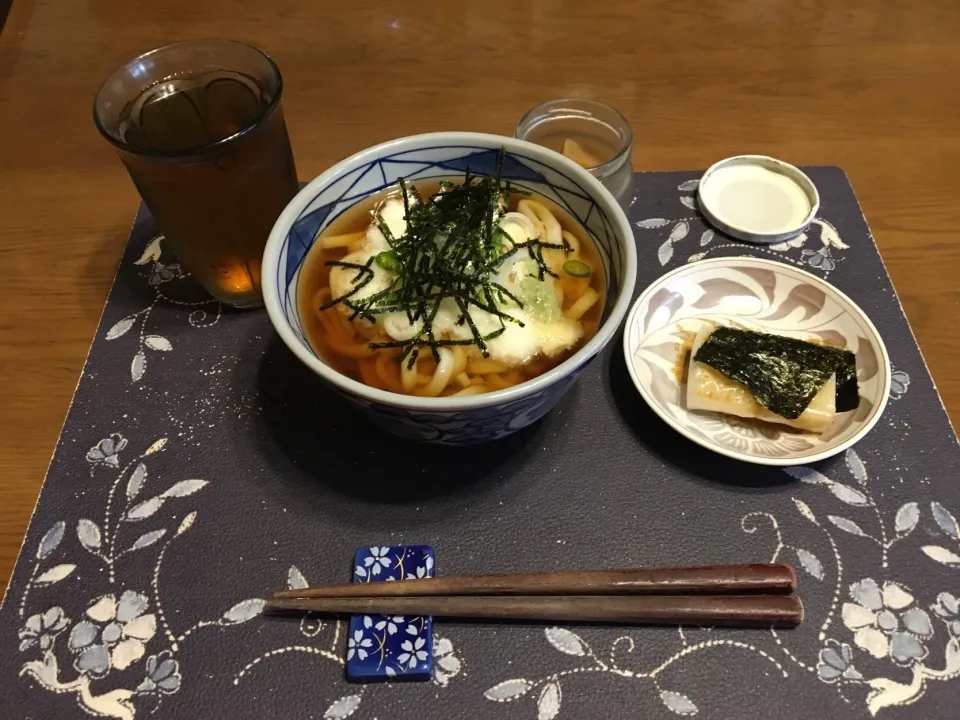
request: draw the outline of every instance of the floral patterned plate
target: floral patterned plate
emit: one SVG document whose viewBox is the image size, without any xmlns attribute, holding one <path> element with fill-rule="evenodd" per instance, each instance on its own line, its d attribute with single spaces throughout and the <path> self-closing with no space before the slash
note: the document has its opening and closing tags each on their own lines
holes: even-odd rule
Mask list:
<svg viewBox="0 0 960 720">
<path fill-rule="evenodd" d="M 818 461 L 840 452 L 860 440 L 878 421 L 890 392 L 891 372 L 887 351 L 874 325 L 854 302 L 828 283 L 804 271 L 777 262 L 747 257 L 725 257 L 688 264 L 662 277 L 642 292 L 628 316 L 624 338 L 625 360 L 634 383 L 651 408 L 674 429 L 700 445 L 733 458 L 766 465 L 792 465 Z M 721 322 L 806 339 L 815 339 L 851 349 L 856 354 L 860 396 L 858 409 L 840 414 L 824 433 L 817 435 L 774 424 L 710 412 L 688 411 L 685 406 L 685 368 L 692 338 L 705 321 Z"/>
</svg>

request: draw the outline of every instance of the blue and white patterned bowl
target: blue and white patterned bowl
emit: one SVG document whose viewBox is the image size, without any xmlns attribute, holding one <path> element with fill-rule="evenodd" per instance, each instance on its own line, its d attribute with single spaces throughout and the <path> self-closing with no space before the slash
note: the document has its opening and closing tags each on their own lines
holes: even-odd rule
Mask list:
<svg viewBox="0 0 960 720">
<path fill-rule="evenodd" d="M 303 362 L 353 404 L 360 406 L 380 426 L 407 438 L 451 445 L 477 444 L 501 438 L 536 421 L 557 404 L 577 376 L 610 340 L 627 311 L 636 278 L 636 249 L 628 220 L 612 195 L 586 171 L 568 159 L 546 148 L 513 138 L 466 132 L 443 132 L 401 138 L 370 148 L 342 161 L 311 182 L 288 205 L 275 224 L 266 246 L 262 270 L 264 301 L 271 320 L 284 342 Z M 402 179 L 415 180 L 461 175 L 468 167 L 474 175 L 492 174 L 501 146 L 507 151 L 502 175 L 512 183 L 553 200 L 581 222 L 598 246 L 608 281 L 605 315 L 597 334 L 573 356 L 550 371 L 526 383 L 503 390 L 474 396 L 440 398 L 407 396 L 372 388 L 345 376 L 328 366 L 307 342 L 298 309 L 297 292 L 303 260 L 320 232 L 354 205 Z"/>
</svg>

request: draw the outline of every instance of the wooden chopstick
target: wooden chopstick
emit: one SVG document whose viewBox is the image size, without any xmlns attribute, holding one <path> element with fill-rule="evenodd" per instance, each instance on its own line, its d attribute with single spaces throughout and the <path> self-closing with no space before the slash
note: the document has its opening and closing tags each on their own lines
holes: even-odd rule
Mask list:
<svg viewBox="0 0 960 720">
<path fill-rule="evenodd" d="M 787 593 L 796 589 L 796 574 L 790 565 L 776 563 L 720 566 L 569 571 L 452 577 L 379 583 L 360 583 L 278 591 L 273 595 L 278 598 L 447 596 L 455 595 L 627 595 L 720 594 L 724 593 L 741 594 L 756 592 Z"/>
<path fill-rule="evenodd" d="M 543 596 L 477 596 L 275 599 L 267 602 L 267 608 L 274 611 L 305 611 L 328 614 L 371 614 L 529 620 L 567 622 L 722 625 L 744 627 L 794 627 L 803 620 L 802 601 L 795 595 L 758 595 L 725 595 Z"/>
</svg>

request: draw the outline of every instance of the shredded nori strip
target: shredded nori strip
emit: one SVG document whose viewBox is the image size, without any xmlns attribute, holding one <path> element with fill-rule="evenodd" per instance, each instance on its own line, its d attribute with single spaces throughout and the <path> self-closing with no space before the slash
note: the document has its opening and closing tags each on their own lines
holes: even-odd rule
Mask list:
<svg viewBox="0 0 960 720">
<path fill-rule="evenodd" d="M 833 374 L 837 374 L 837 412 L 855 409 L 859 403 L 854 354 L 850 351 L 787 337 L 720 326 L 699 347 L 693 359 L 712 367 L 727 377 L 744 385 L 762 406 L 787 419 L 797 419 Z"/>
<path fill-rule="evenodd" d="M 438 348 L 446 346 L 476 345 L 483 357 L 489 356 L 487 341 L 497 338 L 505 331 L 507 322 L 523 326 L 523 322 L 499 308 L 508 301 L 522 308 L 522 301 L 496 280 L 496 272 L 505 261 L 524 249 L 536 268 L 537 276 L 542 282 L 547 274 L 557 277 L 543 258 L 543 249 L 571 250 L 568 244 L 551 244 L 539 237 L 519 243 L 511 241 L 512 247 L 505 250 L 505 233 L 496 223 L 505 211 L 500 202 L 512 196 L 530 194 L 500 179 L 506 151 L 501 147 L 494 175 L 474 177 L 467 168 L 462 184 L 441 180 L 440 191 L 424 200 L 415 187 L 400 179 L 399 186 L 403 201 L 407 227 L 404 236 L 394 237 L 380 215 L 375 213 L 375 220 L 390 247 L 387 261 L 396 274 L 388 288 L 360 299 L 353 296 L 373 279 L 372 256 L 365 265 L 331 260 L 324 264 L 357 270 L 350 290 L 322 305 L 320 311 L 342 303 L 352 311 L 349 321 L 359 317 L 369 321 L 385 313 L 404 312 L 411 323 L 420 322 L 420 330 L 408 340 L 370 343 L 371 348 L 401 348 L 400 360 L 412 367 L 421 349 L 428 349 L 439 362 Z M 434 335 L 433 324 L 441 302 L 447 298 L 452 298 L 461 313 L 457 324 L 469 326 L 472 337 L 469 341 L 439 338 Z M 471 307 L 488 312 L 499 320 L 499 327 L 483 335 L 470 313 Z"/>
</svg>

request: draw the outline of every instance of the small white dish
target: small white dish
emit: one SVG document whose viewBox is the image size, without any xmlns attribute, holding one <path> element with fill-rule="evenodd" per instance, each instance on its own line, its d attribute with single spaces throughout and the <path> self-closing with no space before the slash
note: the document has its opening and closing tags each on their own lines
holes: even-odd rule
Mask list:
<svg viewBox="0 0 960 720">
<path fill-rule="evenodd" d="M 796 167 L 771 157 L 756 155 L 742 155 L 721 160 L 710 167 L 702 177 L 698 186 L 698 203 L 701 211 L 711 224 L 729 236 L 750 242 L 769 244 L 785 241 L 803 232 L 813 220 L 819 208 L 819 194 L 811 179 Z"/>
<path fill-rule="evenodd" d="M 877 422 L 888 400 L 891 378 L 890 361 L 884 344 L 874 325 L 853 301 L 828 283 L 806 272 L 778 262 L 746 257 L 726 257 L 687 264 L 661 277 L 640 295 L 627 317 L 624 336 L 624 352 L 629 373 L 641 396 L 664 421 L 689 439 L 722 455 L 752 463 L 781 466 L 812 463 L 839 453 L 863 438 Z M 858 409 L 838 415 L 831 426 L 819 436 L 784 426 L 717 413 L 687 410 L 685 406 L 686 386 L 683 381 L 692 338 L 704 322 L 729 323 L 804 339 L 818 339 L 850 349 L 856 354 L 860 401 Z"/>
</svg>

